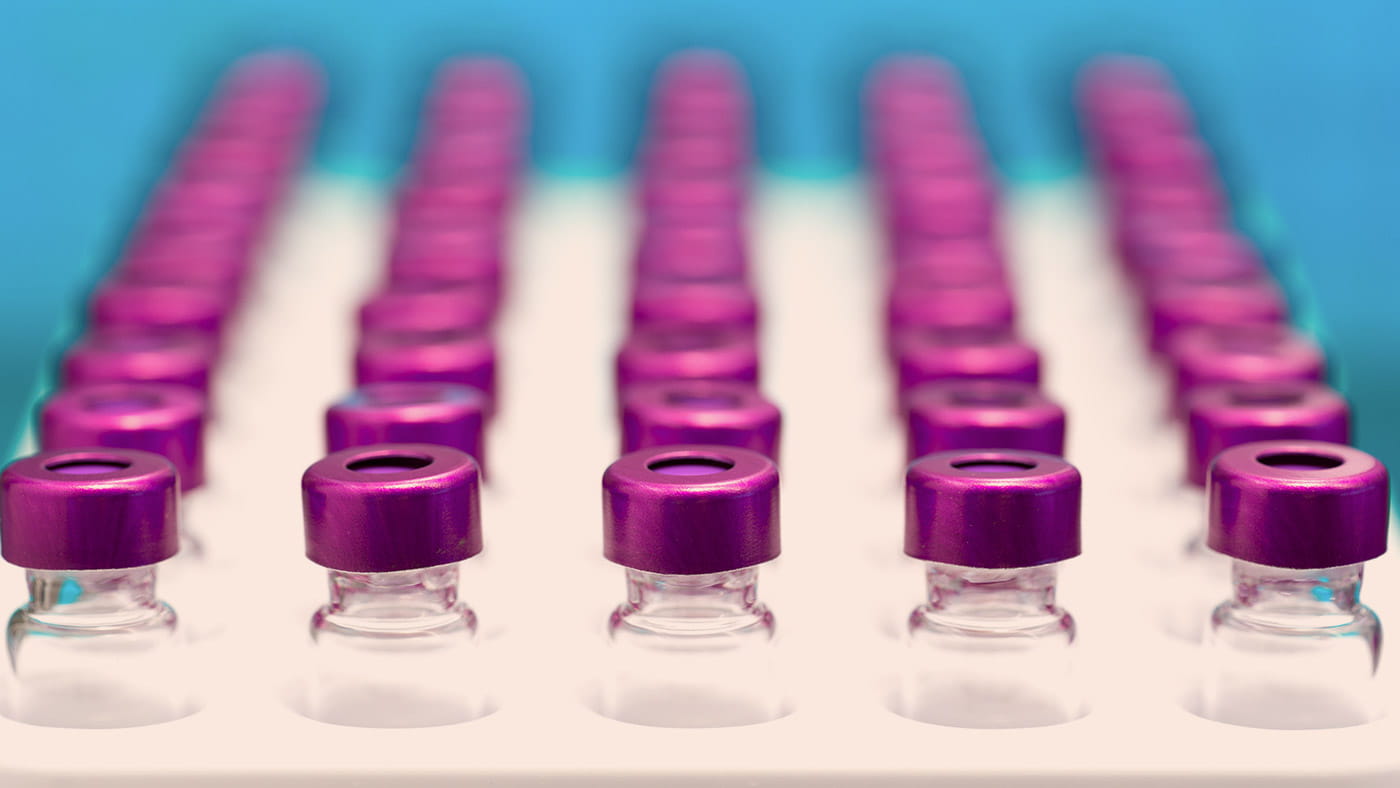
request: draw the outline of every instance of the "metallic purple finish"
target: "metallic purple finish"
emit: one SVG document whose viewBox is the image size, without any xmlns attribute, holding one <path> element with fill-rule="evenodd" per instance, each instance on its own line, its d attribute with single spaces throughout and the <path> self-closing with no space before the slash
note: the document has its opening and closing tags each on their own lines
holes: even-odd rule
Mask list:
<svg viewBox="0 0 1400 788">
<path fill-rule="evenodd" d="M 920 384 L 957 378 L 1011 380 L 1036 384 L 1040 377 L 1040 356 L 1037 350 L 1019 337 L 1013 328 L 1003 325 L 973 326 L 919 327 L 902 331 L 892 341 L 899 390 L 901 396 Z"/>
<path fill-rule="evenodd" d="M 161 329 L 199 331 L 214 337 L 219 335 L 233 307 L 232 294 L 208 287 L 170 283 L 150 284 L 118 280 L 105 283 L 94 295 L 90 304 L 90 316 L 93 324 L 103 329 L 112 328 L 143 327 Z"/>
<path fill-rule="evenodd" d="M 633 329 L 616 356 L 616 380 L 619 388 L 642 382 L 682 379 L 707 379 L 732 380 L 757 384 L 759 376 L 759 355 L 756 340 L 752 332 L 741 328 L 714 326 L 678 326 L 661 325 Z"/>
<path fill-rule="evenodd" d="M 195 390 L 181 386 L 146 383 L 101 383 L 63 389 L 52 395 L 41 408 L 39 419 L 39 444 L 44 451 L 89 447 L 132 449 L 155 453 L 168 459 L 177 470 L 182 491 L 194 490 L 204 483 L 203 430 L 207 420 L 204 398 Z"/>
<path fill-rule="evenodd" d="M 1003 253 L 993 238 L 925 238 L 910 235 L 896 251 L 893 269 L 895 277 L 908 272 L 960 270 L 993 272 L 998 275 L 1004 275 L 1006 267 Z"/>
<path fill-rule="evenodd" d="M 990 237 L 995 234 L 997 225 L 997 193 L 991 182 L 983 177 L 928 175 L 912 175 L 897 178 L 887 184 L 886 202 L 891 208 L 892 234 L 941 238 L 952 237 Z"/>
<path fill-rule="evenodd" d="M 496 183 L 511 184 L 517 178 L 522 156 L 520 139 L 513 133 L 490 127 L 482 129 L 467 127 L 442 130 L 426 129 L 413 154 L 412 170 L 408 177 L 414 182 L 428 186 L 457 185 L 478 179 Z"/>
<path fill-rule="evenodd" d="M 745 209 L 748 187 L 746 179 L 741 174 L 701 173 L 661 171 L 650 172 L 640 185 L 639 196 L 641 211 L 648 221 L 686 225 L 732 225 L 738 222 Z"/>
<path fill-rule="evenodd" d="M 394 281 L 480 282 L 499 290 L 503 276 L 502 247 L 503 242 L 500 223 L 494 220 L 463 220 L 450 223 L 401 223 L 395 234 L 389 257 L 388 276 Z"/>
<path fill-rule="evenodd" d="M 307 557 L 316 564 L 339 571 L 380 573 L 418 569 L 459 562 L 477 555 L 483 549 L 479 493 L 479 471 L 476 462 L 464 452 L 447 446 L 423 444 L 381 444 L 373 446 L 349 448 L 329 455 L 308 468 L 301 481 Z"/>
<path fill-rule="evenodd" d="M 650 117 L 654 132 L 660 135 L 688 133 L 729 134 L 745 134 L 751 120 L 748 91 L 741 68 L 728 54 L 712 51 L 697 50 L 672 56 L 663 66 L 656 79 L 651 100 Z"/>
<path fill-rule="evenodd" d="M 1317 569 L 1354 564 L 1376 558 L 1385 552 L 1389 517 L 1388 471 L 1381 462 L 1361 450 L 1337 444 L 1303 440 L 1277 440 L 1244 444 L 1225 450 L 1215 460 L 1209 471 L 1209 548 L 1233 558 L 1267 566 L 1295 569 Z"/>
<path fill-rule="evenodd" d="M 457 58 L 444 64 L 439 70 L 426 111 L 426 126 L 439 129 L 468 128 L 489 128 L 517 135 L 522 134 L 527 120 L 529 99 L 523 76 L 513 64 L 504 59 L 485 57 Z"/>
<path fill-rule="evenodd" d="M 678 279 L 745 280 L 748 268 L 748 258 L 745 250 L 743 229 L 737 225 L 695 225 L 649 224 L 642 229 L 635 261 L 635 272 L 638 279 L 649 277 Z"/>
<path fill-rule="evenodd" d="M 1326 359 L 1320 347 L 1309 338 L 1285 323 L 1215 326 L 1207 325 L 1186 327 L 1175 332 L 1167 342 L 1166 352 L 1175 374 L 1175 389 L 1179 399 L 1198 386 L 1216 383 L 1290 381 L 1319 381 L 1325 378 Z"/>
<path fill-rule="evenodd" d="M 736 174 L 744 171 L 749 163 L 749 150 L 743 140 L 732 135 L 688 134 L 665 135 L 648 140 L 638 159 L 643 182 L 670 174 Z"/>
<path fill-rule="evenodd" d="M 1081 480 L 1079 472 L 1063 459 L 1039 452 L 1002 450 L 955 450 L 925 456 L 910 464 L 906 480 L 905 554 L 927 561 L 980 568 L 1023 568 L 1062 561 L 1080 554 L 1080 516 Z"/>
<path fill-rule="evenodd" d="M 776 463 L 762 454 L 737 447 L 702 445 L 675 445 L 644 449 L 624 455 L 609 466 L 603 477 L 604 555 L 610 560 L 629 568 L 662 574 L 691 575 L 730 571 L 771 561 L 779 555 L 779 477 Z M 694 463 L 699 469 L 713 471 L 694 475 L 677 475 L 656 470 L 677 463 Z"/>
<path fill-rule="evenodd" d="M 1141 136 L 1130 145 L 1118 146 L 1104 150 L 1100 162 L 1110 179 L 1163 179 L 1208 182 L 1215 178 L 1216 167 L 1208 149 L 1193 135 L 1150 134 Z"/>
<path fill-rule="evenodd" d="M 485 394 L 473 388 L 453 384 L 429 382 L 367 383 L 328 408 L 325 416 L 327 451 L 334 452 L 351 447 L 385 443 L 422 443 L 447 446 L 461 450 L 475 459 L 485 473 L 484 424 L 489 402 Z"/>
<path fill-rule="evenodd" d="M 491 222 L 497 222 L 504 213 L 512 197 L 513 180 L 507 179 L 471 179 L 448 184 L 409 182 L 400 190 L 395 203 L 395 215 L 398 225 L 405 227 Z"/>
<path fill-rule="evenodd" d="M 1136 240 L 1133 248 L 1128 250 L 1128 261 L 1135 273 L 1149 284 L 1156 279 L 1219 277 L 1223 278 L 1268 274 L 1256 250 L 1249 240 L 1230 228 L 1173 228 L 1150 230 Z"/>
<path fill-rule="evenodd" d="M 178 548 L 177 509 L 177 473 L 169 461 L 154 453 L 125 449 L 84 448 L 48 451 L 13 461 L 0 475 L 0 554 L 10 563 L 28 569 L 67 571 L 117 569 L 152 565 L 176 555 Z M 87 466 L 89 472 L 110 465 L 103 472 L 64 473 L 63 466 Z"/>
<path fill-rule="evenodd" d="M 67 350 L 62 363 L 62 378 L 65 385 L 122 382 L 162 383 L 186 386 L 208 396 L 211 372 L 218 354 L 215 345 L 207 335 L 190 332 L 145 331 L 147 330 L 111 330 L 87 334 Z"/>
<path fill-rule="evenodd" d="M 906 395 L 905 404 L 908 415 L 908 459 L 912 461 L 927 454 L 952 450 L 981 449 L 1008 449 L 1033 451 L 1056 456 L 1064 455 L 1066 418 L 1064 409 L 1041 392 L 1034 384 L 1019 381 L 977 380 L 948 380 L 917 386 Z"/>
<path fill-rule="evenodd" d="M 714 326 L 731 326 L 754 330 L 759 320 L 759 308 L 754 292 L 742 281 L 709 281 L 693 282 L 666 280 L 648 280 L 639 282 L 633 293 L 631 319 L 633 327 L 661 325 Z"/>
<path fill-rule="evenodd" d="M 985 179 L 990 177 L 986 153 L 979 140 L 964 128 L 963 110 L 957 109 L 945 114 L 945 110 L 929 109 L 914 126 L 894 125 L 880 125 L 872 135 L 871 144 L 874 169 L 881 180 L 888 181 L 901 177 L 951 177 Z"/>
<path fill-rule="evenodd" d="M 1151 349 L 1156 352 L 1165 351 L 1173 335 L 1183 328 L 1194 325 L 1234 326 L 1283 323 L 1288 317 L 1288 308 L 1282 291 L 1272 283 L 1221 284 L 1177 285 L 1159 288 L 1150 294 L 1146 305 Z"/>
<path fill-rule="evenodd" d="M 935 327 L 1008 327 L 1014 324 L 1016 313 L 1014 297 L 1005 284 L 984 282 L 964 285 L 925 285 L 904 287 L 890 291 L 887 303 L 887 332 L 891 340 L 906 330 Z"/>
<path fill-rule="evenodd" d="M 777 460 L 781 426 L 781 411 L 751 383 L 713 380 L 672 380 L 635 384 L 624 388 L 621 393 L 622 454 L 649 447 L 689 444 L 733 446 L 753 450 Z"/>
<path fill-rule="evenodd" d="M 225 226 L 254 235 L 261 226 L 277 194 L 273 184 L 248 177 L 193 178 L 181 178 L 167 182 L 152 197 L 142 218 L 143 225 L 153 229 L 186 227 Z"/>
<path fill-rule="evenodd" d="M 491 324 L 497 309 L 497 292 L 489 283 L 422 280 L 391 282 L 363 303 L 357 315 L 360 332 L 385 331 L 432 331 L 452 329 L 483 329 Z"/>
<path fill-rule="evenodd" d="M 453 383 L 473 387 L 483 392 L 495 403 L 496 353 L 493 338 L 486 332 L 468 329 L 445 329 L 437 331 L 376 331 L 367 333 L 361 337 L 355 357 L 355 376 L 357 385 L 382 382 L 434 382 Z"/>
<path fill-rule="evenodd" d="M 1228 447 L 1257 441 L 1295 439 L 1344 444 L 1350 443 L 1350 411 L 1346 398 L 1323 383 L 1300 380 L 1280 380 L 1265 382 L 1220 383 L 1193 389 L 1184 400 L 1187 424 L 1187 478 L 1191 484 L 1205 486 L 1211 461 Z"/>
</svg>

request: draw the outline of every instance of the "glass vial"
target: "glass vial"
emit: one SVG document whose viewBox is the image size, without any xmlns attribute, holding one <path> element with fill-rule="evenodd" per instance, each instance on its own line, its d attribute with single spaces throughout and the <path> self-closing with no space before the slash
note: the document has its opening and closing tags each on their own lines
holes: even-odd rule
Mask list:
<svg viewBox="0 0 1400 788">
<path fill-rule="evenodd" d="M 7 631 L 8 664 L 2 708 L 7 717 L 30 724 L 78 728 L 117 728 L 162 723 L 194 712 L 186 653 L 178 636 L 175 612 L 156 596 L 156 564 L 175 555 L 178 549 L 176 471 L 167 459 L 144 451 L 96 448 L 49 451 L 15 461 L 0 474 L 0 542 L 5 560 L 25 569 L 31 599 L 11 616 Z"/>
<path fill-rule="evenodd" d="M 1030 451 L 963 450 L 931 454 L 912 463 L 907 476 L 905 554 L 927 562 L 928 599 L 909 616 L 907 661 L 894 702 L 897 713 L 922 722 L 969 728 L 1014 728 L 1053 725 L 1079 718 L 1086 709 L 1073 664 L 1075 622 L 1055 600 L 1057 564 L 1080 554 L 1080 476 L 1076 469 L 1058 457 Z"/>
<path fill-rule="evenodd" d="M 458 596 L 459 564 L 482 550 L 477 464 L 465 453 L 449 447 L 425 444 L 383 444 L 337 451 L 309 467 L 302 480 L 307 558 L 329 570 L 330 600 L 311 619 L 312 658 L 299 709 L 311 718 L 330 723 L 366 727 L 422 727 L 462 722 L 488 714 L 490 708 L 479 650 L 475 645 L 476 615 Z"/>
<path fill-rule="evenodd" d="M 1205 485 L 1210 464 L 1221 451 L 1237 445 L 1263 440 L 1304 439 L 1346 444 L 1349 439 L 1349 407 L 1344 397 L 1324 384 L 1306 381 L 1206 384 L 1190 391 L 1184 401 L 1187 417 L 1187 486 L 1181 493 L 1180 515 L 1187 523 L 1184 531 L 1173 530 L 1176 539 L 1165 567 L 1171 580 L 1161 586 L 1167 590 L 1162 607 L 1163 626 L 1171 636 L 1198 643 L 1203 635 L 1206 612 L 1218 601 L 1219 588 L 1230 580 L 1229 560 L 1207 548 L 1206 505 Z"/>
<path fill-rule="evenodd" d="M 756 596 L 757 566 L 779 556 L 778 470 L 771 459 L 747 449 L 707 445 L 681 445 L 638 450 L 615 461 L 603 476 L 605 557 L 627 568 L 628 600 L 615 610 L 608 622 L 609 669 L 599 688 L 596 707 L 603 715 L 626 722 L 663 727 L 717 727 L 754 724 L 786 715 L 789 706 L 773 650 L 774 617 Z"/>
<path fill-rule="evenodd" d="M 1283 440 L 1243 444 L 1220 453 L 1209 471 L 1210 518 L 1208 547 L 1233 559 L 1233 592 L 1211 615 L 1205 641 L 1205 661 L 1198 702 L 1200 715 L 1222 722 L 1259 728 L 1302 729 L 1345 727 L 1375 720 L 1381 712 L 1373 679 L 1379 656 L 1381 633 L 1379 619 L 1359 601 L 1363 563 L 1385 553 L 1389 515 L 1388 473 L 1380 461 L 1354 448 L 1317 441 Z"/>
</svg>

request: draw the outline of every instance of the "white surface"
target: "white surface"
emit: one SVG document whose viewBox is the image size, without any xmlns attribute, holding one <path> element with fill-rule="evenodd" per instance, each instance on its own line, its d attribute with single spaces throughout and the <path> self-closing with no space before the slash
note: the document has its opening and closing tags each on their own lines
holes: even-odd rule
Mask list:
<svg viewBox="0 0 1400 788">
<path fill-rule="evenodd" d="M 752 224 L 765 311 L 765 389 L 784 409 L 783 557 L 761 575 L 760 592 L 775 610 L 795 690 L 795 712 L 773 723 L 734 729 L 653 729 L 615 722 L 592 713 L 584 701 L 607 611 L 624 596 L 623 571 L 601 559 L 599 478 L 616 451 L 610 361 L 618 336 L 630 231 L 623 190 L 601 184 L 541 184 L 521 209 L 508 318 L 502 326 L 503 408 L 490 439 L 493 485 L 485 504 L 486 555 L 465 566 L 466 597 L 480 615 L 499 710 L 482 720 L 433 729 L 381 730 L 336 727 L 301 718 L 284 702 L 310 614 L 325 596 L 324 573 L 303 558 L 298 476 L 320 454 L 322 408 L 349 387 L 353 308 L 378 271 L 382 226 L 378 197 L 359 184 L 320 181 L 303 188 L 285 232 L 272 249 L 219 390 L 220 419 L 210 442 L 210 493 L 198 511 L 220 567 L 208 580 L 231 599 L 226 627 L 202 647 L 204 708 L 191 717 L 160 726 L 112 731 L 45 729 L 0 720 L 0 768 L 6 785 L 89 782 L 150 785 L 295 783 L 299 785 L 534 784 L 557 780 L 579 785 L 764 784 L 1074 785 L 1177 784 L 1208 776 L 1262 786 L 1327 779 L 1327 785 L 1394 785 L 1400 776 L 1400 716 L 1352 729 L 1305 732 L 1254 731 L 1201 720 L 1179 705 L 1194 651 L 1157 633 L 1151 596 L 1169 580 L 1143 560 L 1143 547 L 1170 506 L 1154 509 L 1179 473 L 1176 446 L 1154 424 L 1162 405 L 1081 193 L 1074 185 L 1014 194 L 1007 208 L 1025 330 L 1047 355 L 1047 389 L 1067 406 L 1071 420 L 1069 455 L 1086 477 L 1085 555 L 1064 566 L 1062 600 L 1081 624 L 1078 647 L 1092 681 L 1089 715 L 1068 725 L 1022 730 L 962 730 L 911 722 L 886 710 L 884 690 L 895 668 L 895 622 L 921 598 L 922 570 L 913 559 L 900 559 L 902 435 L 892 418 L 888 376 L 879 351 L 877 254 L 860 185 L 766 183 Z M 1400 608 L 1400 567 L 1389 557 L 1373 564 L 1366 595 L 1383 620 Z M 6 567 L 0 581 L 15 606 L 24 600 L 19 571 Z"/>
</svg>

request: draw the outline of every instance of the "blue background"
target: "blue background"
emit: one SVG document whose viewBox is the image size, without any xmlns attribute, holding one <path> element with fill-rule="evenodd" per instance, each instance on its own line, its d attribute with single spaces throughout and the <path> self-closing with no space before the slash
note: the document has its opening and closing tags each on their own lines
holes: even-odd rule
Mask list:
<svg viewBox="0 0 1400 788">
<path fill-rule="evenodd" d="M 758 98 L 760 150 L 770 169 L 814 177 L 851 171 L 857 160 L 856 94 L 862 71 L 881 53 L 897 50 L 937 51 L 962 68 L 995 159 L 1011 178 L 1050 178 L 1078 167 L 1078 150 L 1068 100 L 1073 69 L 1095 51 L 1135 51 L 1162 57 L 1178 72 L 1237 183 L 1265 197 L 1287 243 L 1280 252 L 1298 264 L 1328 327 L 1334 355 L 1359 411 L 1362 445 L 1400 462 L 1400 414 L 1390 414 L 1390 391 L 1400 391 L 1400 367 L 1393 364 L 1400 227 L 1392 199 L 1400 169 L 1400 63 L 1394 35 L 1400 4 L 1381 0 L 1181 0 L 1170 2 L 1087 0 L 883 0 L 792 2 L 662 0 L 597 3 L 520 0 L 431 1 L 147 0 L 113 1 L 10 3 L 0 14 L 0 331 L 0 454 L 23 419 L 38 376 L 51 368 L 59 327 L 71 324 L 86 288 L 108 263 L 122 232 L 215 74 L 238 53 L 272 44 L 305 48 L 323 61 L 332 93 L 316 156 L 320 168 L 382 178 L 406 152 L 413 114 L 434 64 L 455 51 L 493 51 L 515 57 L 527 71 L 536 103 L 533 148 L 537 164 L 553 174 L 594 175 L 617 172 L 634 143 L 648 73 L 668 50 L 703 44 L 729 49 L 745 61 Z"/>
</svg>

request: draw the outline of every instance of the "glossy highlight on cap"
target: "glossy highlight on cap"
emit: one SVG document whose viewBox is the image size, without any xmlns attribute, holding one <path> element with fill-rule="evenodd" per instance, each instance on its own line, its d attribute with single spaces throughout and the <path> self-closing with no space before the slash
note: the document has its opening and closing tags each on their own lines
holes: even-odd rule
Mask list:
<svg viewBox="0 0 1400 788">
<path fill-rule="evenodd" d="M 764 455 L 741 448 L 709 445 L 680 445 L 644 449 L 624 455 L 609 466 L 603 477 L 604 554 L 609 560 L 633 569 L 663 574 L 693 575 L 730 571 L 771 561 L 779 555 L 779 478 L 776 464 Z"/>
<path fill-rule="evenodd" d="M 1002 450 L 955 450 L 926 455 L 910 464 L 906 479 L 905 554 L 927 561 L 979 568 L 1023 568 L 1062 561 L 1080 554 L 1080 517 L 1081 481 L 1079 472 L 1063 459 L 1038 452 Z"/>
<path fill-rule="evenodd" d="M 1339 392 L 1324 384 L 1311 381 L 1285 381 L 1212 384 L 1193 389 L 1186 397 L 1187 431 L 1187 470 L 1189 483 L 1205 486 L 1210 462 L 1224 450 L 1236 445 L 1269 440 L 1297 439 L 1342 444 L 1350 443 L 1350 410 L 1347 401 Z"/>
<path fill-rule="evenodd" d="M 310 466 L 301 479 L 307 558 L 326 568 L 350 572 L 390 572 L 424 568 L 466 560 L 482 551 L 478 466 L 470 456 L 452 447 L 424 444 L 382 444 L 337 451 Z"/>
<path fill-rule="evenodd" d="M 176 555 L 178 548 L 177 509 L 177 472 L 172 464 L 162 456 L 143 451 L 94 447 L 48 451 L 13 461 L 0 475 L 0 553 L 10 563 L 28 569 L 67 571 L 118 569 L 152 565 Z"/>
<path fill-rule="evenodd" d="M 1267 566 L 1294 569 L 1317 569 L 1354 564 L 1376 558 L 1385 552 L 1389 520 L 1389 476 L 1384 464 L 1370 455 L 1352 447 L 1318 441 L 1281 440 L 1249 443 L 1227 449 L 1216 458 L 1209 471 L 1209 548 L 1233 558 Z"/>
</svg>

